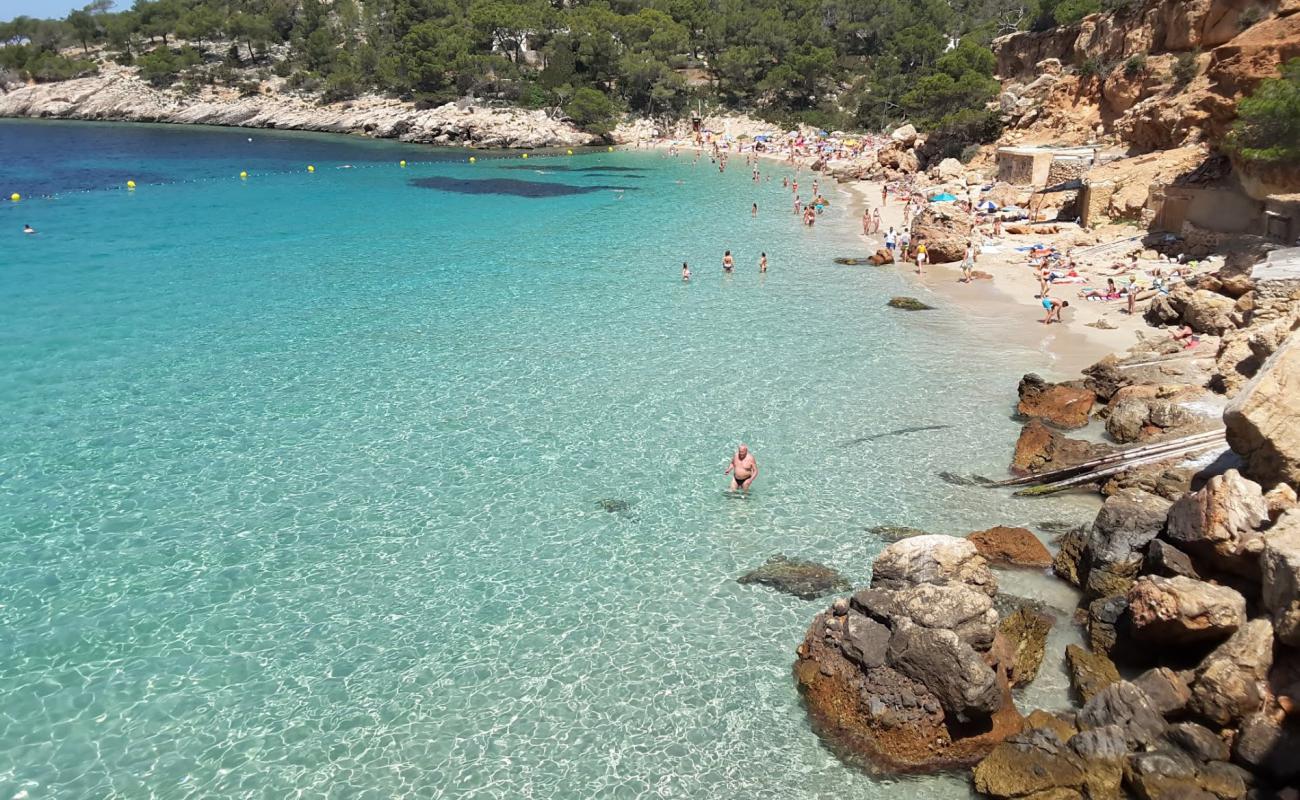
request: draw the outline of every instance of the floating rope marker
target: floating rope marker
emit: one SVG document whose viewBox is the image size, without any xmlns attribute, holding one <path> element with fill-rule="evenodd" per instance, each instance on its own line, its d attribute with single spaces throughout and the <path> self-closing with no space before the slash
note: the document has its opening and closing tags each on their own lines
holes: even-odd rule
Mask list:
<svg viewBox="0 0 1300 800">
<path fill-rule="evenodd" d="M 19 202 L 21 199 L 21 194 L 14 192 L 16 193 L 11 194 L 10 199 L 13 202 Z"/>
<path fill-rule="evenodd" d="M 132 180 L 128 180 L 126 183 L 126 188 L 129 190 L 134 190 L 136 187 L 136 183 Z"/>
<path fill-rule="evenodd" d="M 468 160 L 471 164 L 476 163 L 476 159 L 474 156 L 470 156 Z"/>
<path fill-rule="evenodd" d="M 248 175 L 249 174 L 245 171 L 241 171 L 239 175 L 240 179 L 247 179 Z"/>
<path fill-rule="evenodd" d="M 315 169 L 314 165 L 308 165 L 307 168 L 307 172 L 311 173 L 315 173 Z"/>
<path fill-rule="evenodd" d="M 404 160 L 399 161 L 399 166 L 405 168 L 407 164 L 408 163 Z"/>
</svg>

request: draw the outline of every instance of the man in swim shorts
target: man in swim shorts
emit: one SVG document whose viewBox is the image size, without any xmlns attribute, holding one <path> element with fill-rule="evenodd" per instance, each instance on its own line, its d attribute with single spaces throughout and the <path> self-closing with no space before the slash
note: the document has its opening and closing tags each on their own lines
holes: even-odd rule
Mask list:
<svg viewBox="0 0 1300 800">
<path fill-rule="evenodd" d="M 753 481 L 757 476 L 759 470 L 755 459 L 745 443 L 740 443 L 736 452 L 729 466 L 724 470 L 724 475 L 730 474 L 732 478 L 730 487 L 732 491 L 740 490 L 747 493 Z"/>
<path fill-rule="evenodd" d="M 722 265 L 724 272 L 731 273 L 734 268 L 734 260 L 729 249 L 724 254 Z"/>
<path fill-rule="evenodd" d="M 1046 297 L 1041 300 L 1042 305 L 1046 311 L 1045 318 L 1042 320 L 1043 324 L 1050 324 L 1055 316 L 1055 322 L 1062 323 L 1063 321 L 1061 315 L 1062 309 L 1069 306 L 1068 301 Z"/>
</svg>

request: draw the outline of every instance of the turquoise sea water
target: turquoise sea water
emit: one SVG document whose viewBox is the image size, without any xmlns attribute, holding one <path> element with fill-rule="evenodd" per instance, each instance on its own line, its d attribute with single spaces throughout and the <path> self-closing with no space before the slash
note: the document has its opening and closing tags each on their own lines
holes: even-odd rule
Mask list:
<svg viewBox="0 0 1300 800">
<path fill-rule="evenodd" d="M 807 602 L 733 580 L 777 551 L 834 565 L 864 583 L 882 542 L 863 529 L 885 522 L 953 533 L 1056 516 L 1040 504 L 948 484 L 934 474 L 946 470 L 995 474 L 1004 469 L 1017 427 L 1007 416 L 1017 376 L 1039 358 L 944 310 L 910 315 L 883 306 L 907 287 L 896 272 L 833 265 L 862 246 L 830 225 L 847 212 L 836 193 L 830 217 L 812 231 L 797 225 L 779 177 L 789 173 L 764 164 L 776 179 L 753 185 L 741 159 L 725 173 L 653 153 L 593 153 L 464 163 L 465 154 L 310 134 L 0 121 L 0 189 L 28 197 L 0 208 L 0 798 L 885 798 L 898 786 L 842 764 L 810 730 L 790 673 L 793 651 L 823 602 Z M 737 440 L 755 450 L 763 472 L 748 500 L 728 496 L 722 471 Z M 485 179 L 624 188 L 542 197 L 478 193 Z M 965 791 L 958 779 L 917 785 L 950 797 Z M 724 277 L 718 267 L 725 248 L 737 254 L 738 274 Z M 687 259 L 697 272 L 689 286 L 678 279 Z M 757 255 L 766 250 L 772 270 L 757 275 Z"/>
</svg>

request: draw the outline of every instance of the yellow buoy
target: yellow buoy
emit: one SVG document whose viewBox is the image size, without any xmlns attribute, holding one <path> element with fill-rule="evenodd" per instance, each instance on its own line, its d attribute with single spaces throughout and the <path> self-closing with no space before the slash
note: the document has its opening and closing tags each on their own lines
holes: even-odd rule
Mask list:
<svg viewBox="0 0 1300 800">
<path fill-rule="evenodd" d="M 614 148 L 611 146 L 610 146 L 606 149 L 610 152 L 612 152 Z"/>
<path fill-rule="evenodd" d="M 238 176 L 242 179 L 247 179 L 248 175 L 249 174 L 245 171 L 241 171 L 240 175 Z"/>
<path fill-rule="evenodd" d="M 12 202 L 17 202 L 21 200 L 21 194 L 14 192 L 16 193 L 11 194 L 10 198 Z"/>
<path fill-rule="evenodd" d="M 315 169 L 314 165 L 308 165 L 306 170 L 310 173 L 314 173 Z"/>
<path fill-rule="evenodd" d="M 469 163 L 476 163 L 476 157 L 471 156 L 470 158 L 469 156 Z"/>
<path fill-rule="evenodd" d="M 128 180 L 126 183 L 126 187 L 130 190 L 136 189 L 136 183 L 132 180 Z"/>
<path fill-rule="evenodd" d="M 523 153 L 521 157 L 521 158 L 526 159 L 530 156 L 529 155 L 528 153 Z"/>
<path fill-rule="evenodd" d="M 573 155 L 573 150 L 571 149 L 569 149 L 565 152 L 567 152 L 567 155 Z"/>
<path fill-rule="evenodd" d="M 407 163 L 405 160 L 401 160 L 398 164 L 402 167 L 406 167 Z"/>
</svg>

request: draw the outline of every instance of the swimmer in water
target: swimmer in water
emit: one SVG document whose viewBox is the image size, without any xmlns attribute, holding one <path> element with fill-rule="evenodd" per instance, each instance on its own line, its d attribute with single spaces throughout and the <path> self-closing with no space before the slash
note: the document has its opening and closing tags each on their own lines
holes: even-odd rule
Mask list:
<svg viewBox="0 0 1300 800">
<path fill-rule="evenodd" d="M 23 232 L 30 235 L 38 232 L 28 224 L 24 224 L 23 228 Z"/>
<path fill-rule="evenodd" d="M 731 273 L 734 268 L 734 259 L 729 249 L 724 254 L 722 264 L 724 272 Z"/>
<path fill-rule="evenodd" d="M 683 262 L 682 267 L 682 282 L 689 282 L 691 275 L 691 271 L 687 262 Z"/>
<path fill-rule="evenodd" d="M 760 268 L 760 273 L 763 274 L 767 272 L 768 264 L 767 256 L 764 251 L 761 255 L 759 264 Z"/>
</svg>

